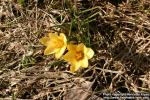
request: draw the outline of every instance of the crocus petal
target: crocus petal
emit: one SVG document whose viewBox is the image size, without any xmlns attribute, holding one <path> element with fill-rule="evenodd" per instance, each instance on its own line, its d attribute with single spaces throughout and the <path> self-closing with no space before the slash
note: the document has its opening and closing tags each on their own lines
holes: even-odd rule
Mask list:
<svg viewBox="0 0 150 100">
<path fill-rule="evenodd" d="M 87 53 L 86 54 L 88 58 L 89 59 L 90 59 L 94 56 L 94 52 L 91 48 L 87 48 Z"/>
<path fill-rule="evenodd" d="M 48 33 L 49 38 L 51 39 L 58 38 L 58 33 Z"/>
<path fill-rule="evenodd" d="M 75 66 L 70 66 L 70 71 L 74 73 L 75 71 Z"/>
<path fill-rule="evenodd" d="M 85 45 L 82 43 L 80 43 L 77 47 L 77 51 L 84 51 Z"/>
<path fill-rule="evenodd" d="M 44 51 L 44 55 L 49 55 L 54 53 L 58 51 L 58 49 L 51 47 L 53 46 L 48 46 Z"/>
<path fill-rule="evenodd" d="M 68 44 L 67 47 L 68 50 L 71 51 L 76 51 L 76 49 L 77 45 L 72 44 Z"/>
<path fill-rule="evenodd" d="M 50 45 L 54 48 L 59 48 L 61 44 L 59 40 L 56 39 L 58 38 L 52 38 L 49 44 Z"/>
<path fill-rule="evenodd" d="M 41 43 L 46 46 L 50 45 L 49 44 L 50 38 L 48 37 L 44 37 L 39 40 L 40 42 Z"/>
<path fill-rule="evenodd" d="M 73 72 L 77 71 L 80 67 L 80 63 L 76 62 L 72 63 L 72 66 L 70 66 L 70 71 Z"/>
<path fill-rule="evenodd" d="M 66 45 L 67 41 L 66 37 L 64 33 L 60 33 L 60 37 L 64 42 Z"/>
<path fill-rule="evenodd" d="M 84 59 L 80 61 L 81 65 L 81 67 L 86 68 L 88 67 L 88 58 L 86 56 Z"/>
<path fill-rule="evenodd" d="M 70 51 L 68 52 L 63 56 L 64 60 L 71 62 L 72 62 L 72 59 L 74 59 L 74 53 Z"/>
<path fill-rule="evenodd" d="M 57 52 L 55 54 L 56 59 L 59 59 L 63 54 L 65 52 L 66 46 L 65 46 L 62 48 Z"/>
</svg>

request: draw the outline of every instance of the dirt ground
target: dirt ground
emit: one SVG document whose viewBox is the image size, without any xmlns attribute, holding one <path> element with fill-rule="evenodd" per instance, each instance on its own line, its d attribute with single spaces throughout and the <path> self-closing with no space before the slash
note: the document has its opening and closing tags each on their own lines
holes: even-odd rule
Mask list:
<svg viewBox="0 0 150 100">
<path fill-rule="evenodd" d="M 139 92 L 150 96 L 150 0 L 77 0 L 4 0 L 0 0 L 0 100 L 30 99 L 43 100 L 100 100 L 105 97 L 104 93 L 139 93 Z M 43 52 L 45 48 L 38 40 L 50 32 L 56 32 L 60 33 L 63 32 L 67 37 L 69 41 L 83 42 L 86 46 L 90 47 L 94 50 L 95 54 L 93 58 L 89 60 L 89 68 L 81 69 L 74 73 L 69 72 L 69 65 L 63 60 L 56 60 L 53 55 L 45 56 Z"/>
</svg>

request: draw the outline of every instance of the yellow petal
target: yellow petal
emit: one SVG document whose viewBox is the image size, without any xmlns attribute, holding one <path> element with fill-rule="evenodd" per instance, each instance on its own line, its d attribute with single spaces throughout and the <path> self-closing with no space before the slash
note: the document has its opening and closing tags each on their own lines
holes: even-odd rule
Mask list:
<svg viewBox="0 0 150 100">
<path fill-rule="evenodd" d="M 71 67 L 70 65 L 70 71 L 73 72 L 77 71 L 80 67 L 80 63 L 76 62 L 74 62 L 74 65 L 73 63 Z"/>
<path fill-rule="evenodd" d="M 40 42 L 41 43 L 46 46 L 48 46 L 50 39 L 49 37 L 44 37 L 39 40 Z"/>
<path fill-rule="evenodd" d="M 49 55 L 54 53 L 58 51 L 58 49 L 51 47 L 53 46 L 48 46 L 44 51 L 44 55 Z"/>
<path fill-rule="evenodd" d="M 70 66 L 70 71 L 74 73 L 75 71 L 75 66 Z"/>
<path fill-rule="evenodd" d="M 62 43 L 63 42 L 61 42 L 57 39 L 56 38 L 52 38 L 49 44 L 54 48 L 59 48 L 63 46 Z"/>
<path fill-rule="evenodd" d="M 66 46 L 65 46 L 62 48 L 57 52 L 55 54 L 56 59 L 59 59 L 63 54 L 65 52 Z"/>
<path fill-rule="evenodd" d="M 88 58 L 89 59 L 90 59 L 94 56 L 94 52 L 91 48 L 87 48 L 87 53 L 86 54 Z"/>
<path fill-rule="evenodd" d="M 74 58 L 74 53 L 70 51 L 68 52 L 63 56 L 64 60 L 71 62 L 72 62 L 72 61 Z"/>
<path fill-rule="evenodd" d="M 68 50 L 71 51 L 76 51 L 76 49 L 77 45 L 72 44 L 68 44 L 67 47 Z"/>
<path fill-rule="evenodd" d="M 84 51 L 85 45 L 82 43 L 80 43 L 77 47 L 77 51 Z"/>
<path fill-rule="evenodd" d="M 88 67 L 88 58 L 86 56 L 84 59 L 80 61 L 81 65 L 81 67 L 86 68 Z"/>
<path fill-rule="evenodd" d="M 67 41 L 66 37 L 64 33 L 60 33 L 60 37 L 64 42 L 66 45 Z"/>
<path fill-rule="evenodd" d="M 82 51 L 84 54 L 84 56 L 87 52 L 87 47 L 82 43 L 80 43 L 77 48 L 77 51 Z"/>
<path fill-rule="evenodd" d="M 49 38 L 54 39 L 54 38 L 58 38 L 58 33 L 48 33 Z"/>
</svg>

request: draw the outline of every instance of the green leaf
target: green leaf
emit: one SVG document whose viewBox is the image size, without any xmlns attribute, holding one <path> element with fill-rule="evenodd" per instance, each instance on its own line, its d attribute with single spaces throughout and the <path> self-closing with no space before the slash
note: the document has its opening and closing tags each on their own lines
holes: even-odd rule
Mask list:
<svg viewBox="0 0 150 100">
<path fill-rule="evenodd" d="M 17 0 L 20 5 L 23 6 L 25 4 L 25 0 Z"/>
</svg>

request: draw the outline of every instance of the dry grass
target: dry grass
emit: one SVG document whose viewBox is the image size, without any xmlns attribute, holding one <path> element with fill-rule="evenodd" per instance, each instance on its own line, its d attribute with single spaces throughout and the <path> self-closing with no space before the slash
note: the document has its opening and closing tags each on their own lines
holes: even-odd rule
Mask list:
<svg viewBox="0 0 150 100">
<path fill-rule="evenodd" d="M 25 2 L 20 3 L 15 0 L 0 0 L 0 77 L 0 98 L 5 98 L 6 100 L 18 98 L 23 99 L 38 99 L 42 100 L 47 98 L 55 100 L 98 100 L 102 98 L 102 93 L 129 93 L 146 92 L 150 93 L 150 0 L 122 0 L 122 2 L 112 2 L 115 0 L 94 0 L 90 1 L 86 0 L 72 1 L 66 2 L 69 0 L 37 0 L 37 2 L 32 0 L 25 0 Z M 70 42 L 72 40 L 85 43 L 88 46 L 94 49 L 95 55 L 89 62 L 90 66 L 86 69 L 81 69 L 75 74 L 70 73 L 68 66 L 65 61 L 59 60 L 56 61 L 52 56 L 44 56 L 43 51 L 44 47 L 39 43 L 39 38 L 45 35 L 49 32 L 56 32 L 65 32 Z"/>
</svg>

